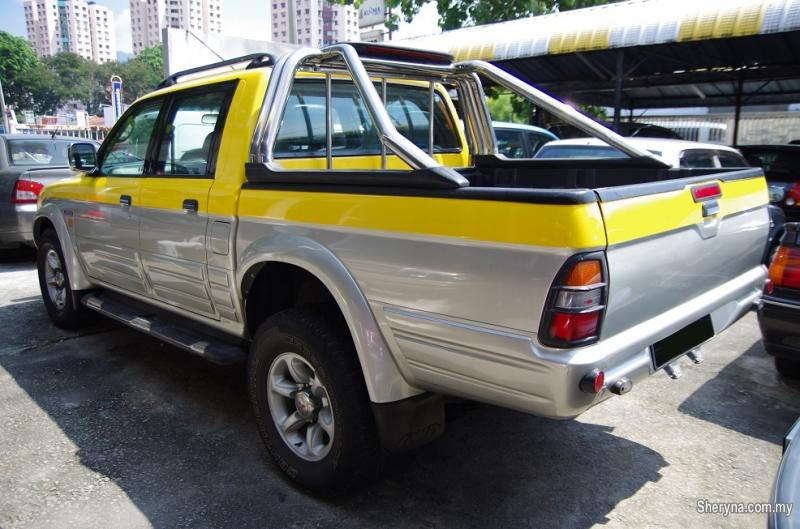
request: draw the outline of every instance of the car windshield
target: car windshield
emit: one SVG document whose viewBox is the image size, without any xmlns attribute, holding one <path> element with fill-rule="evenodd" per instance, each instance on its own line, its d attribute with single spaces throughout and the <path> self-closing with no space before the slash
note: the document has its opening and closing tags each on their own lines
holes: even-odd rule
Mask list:
<svg viewBox="0 0 800 529">
<path fill-rule="evenodd" d="M 65 140 L 41 139 L 15 139 L 7 141 L 9 164 L 17 166 L 50 165 L 55 166 L 64 166 L 68 165 L 67 149 L 72 142 Z"/>
</svg>

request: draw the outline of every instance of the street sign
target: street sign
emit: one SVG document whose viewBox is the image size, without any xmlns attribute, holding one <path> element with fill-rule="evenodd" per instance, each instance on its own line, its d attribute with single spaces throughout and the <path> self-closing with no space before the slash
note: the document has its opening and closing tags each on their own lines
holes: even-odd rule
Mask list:
<svg viewBox="0 0 800 529">
<path fill-rule="evenodd" d="M 361 28 L 385 23 L 385 6 L 383 0 L 364 0 L 359 9 L 359 27 Z"/>
<path fill-rule="evenodd" d="M 115 75 L 111 77 L 111 99 L 113 116 L 115 121 L 121 116 L 123 110 L 122 95 L 121 96 L 122 88 L 122 81 L 120 77 Z"/>
</svg>

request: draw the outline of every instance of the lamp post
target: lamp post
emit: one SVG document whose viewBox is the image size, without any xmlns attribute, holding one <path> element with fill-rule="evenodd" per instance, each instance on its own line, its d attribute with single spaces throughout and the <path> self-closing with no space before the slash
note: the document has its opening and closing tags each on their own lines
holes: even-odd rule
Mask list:
<svg viewBox="0 0 800 529">
<path fill-rule="evenodd" d="M 2 85 L 2 80 L 0 80 L 0 112 L 2 112 L 3 124 L 4 130 L 3 130 L 6 134 L 10 133 L 7 111 L 5 103 Z"/>
</svg>

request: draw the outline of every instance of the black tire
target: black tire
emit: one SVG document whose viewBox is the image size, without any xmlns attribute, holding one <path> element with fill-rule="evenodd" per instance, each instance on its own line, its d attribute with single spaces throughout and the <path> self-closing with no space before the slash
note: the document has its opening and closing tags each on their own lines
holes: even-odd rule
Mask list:
<svg viewBox="0 0 800 529">
<path fill-rule="evenodd" d="M 800 379 L 800 361 L 775 356 L 775 365 L 776 369 L 780 375 L 786 378 L 797 380 Z"/>
<path fill-rule="evenodd" d="M 37 250 L 37 265 L 40 288 L 45 306 L 49 316 L 55 325 L 63 329 L 76 329 L 92 323 L 96 320 L 96 314 L 82 306 L 79 299 L 86 291 L 73 291 L 70 285 L 65 264 L 65 260 L 57 234 L 53 229 L 47 229 L 41 234 Z M 47 257 L 50 251 L 55 251 L 61 263 L 63 276 L 64 297 L 62 306 L 58 306 L 51 296 L 48 291 L 45 269 Z"/>
<path fill-rule="evenodd" d="M 363 376 L 351 337 L 339 312 L 325 307 L 288 309 L 269 318 L 259 327 L 252 344 L 248 367 L 248 387 L 251 401 L 260 434 L 271 456 L 284 473 L 294 482 L 316 494 L 327 497 L 339 496 L 370 483 L 379 475 L 382 461 L 380 446 Z M 269 403 L 269 370 L 275 360 L 284 353 L 295 353 L 310 364 L 316 376 L 325 386 L 334 418 L 333 437 L 328 454 L 316 462 L 303 459 L 290 448 L 273 420 Z"/>
</svg>

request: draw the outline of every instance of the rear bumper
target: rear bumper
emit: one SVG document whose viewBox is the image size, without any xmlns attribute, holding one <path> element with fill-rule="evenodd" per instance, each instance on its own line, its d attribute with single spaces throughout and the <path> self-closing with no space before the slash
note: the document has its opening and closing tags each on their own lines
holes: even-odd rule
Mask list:
<svg viewBox="0 0 800 529">
<path fill-rule="evenodd" d="M 758 311 L 758 320 L 766 351 L 772 355 L 791 358 L 800 360 L 800 302 L 772 296 L 764 296 L 763 302 Z"/>
<path fill-rule="evenodd" d="M 467 322 L 444 321 L 440 318 L 396 308 L 384 308 L 383 315 L 391 333 L 387 338 L 393 350 L 399 352 L 398 363 L 410 384 L 421 389 L 468 398 L 551 418 L 572 418 L 613 395 L 610 389 L 619 379 L 628 378 L 634 386 L 655 372 L 649 346 L 707 315 L 711 315 L 715 336 L 752 309 L 759 299 L 766 277 L 766 268 L 759 266 L 732 280 L 662 314 L 590 346 L 569 350 L 552 349 L 540 345 L 535 334 L 523 335 L 503 329 L 490 329 Z M 599 394 L 588 394 L 579 389 L 580 380 L 594 368 L 604 371 L 606 383 Z"/>
<path fill-rule="evenodd" d="M 37 209 L 37 204 L 30 204 L 10 205 L 0 216 L 0 248 L 4 247 L 15 246 L 21 244 L 33 244 L 33 232 L 32 230 L 34 217 Z"/>
</svg>

